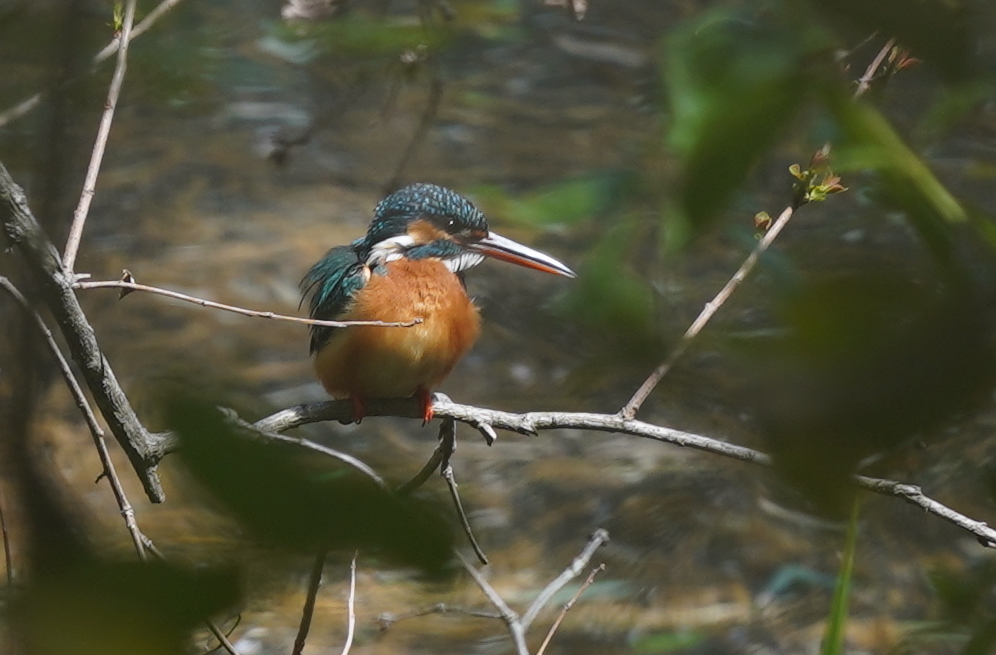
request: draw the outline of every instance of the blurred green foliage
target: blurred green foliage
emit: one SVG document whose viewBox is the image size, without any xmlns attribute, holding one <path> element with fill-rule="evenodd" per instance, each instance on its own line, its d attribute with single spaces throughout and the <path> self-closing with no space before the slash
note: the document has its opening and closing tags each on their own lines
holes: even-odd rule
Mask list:
<svg viewBox="0 0 996 655">
<path fill-rule="evenodd" d="M 170 425 L 179 434 L 182 444 L 181 457 L 193 475 L 240 521 L 261 544 L 312 553 L 320 549 L 352 551 L 358 549 L 396 564 L 418 567 L 430 574 L 440 574 L 452 557 L 453 529 L 436 508 L 419 499 L 394 494 L 352 468 L 326 456 L 318 456 L 293 445 L 253 440 L 251 431 L 227 422 L 219 409 L 195 401 L 174 399 L 169 407 Z"/>
<path fill-rule="evenodd" d="M 200 623 L 223 610 L 235 608 L 239 598 L 239 587 L 235 574 L 230 572 L 189 571 L 159 562 L 106 562 L 88 560 L 57 569 L 51 574 L 36 575 L 15 597 L 8 616 L 31 655 L 178 655 L 189 652 L 189 634 Z"/>
<path fill-rule="evenodd" d="M 826 81 L 831 43 L 815 24 L 736 15 L 715 10 L 682 26 L 668 38 L 663 60 L 670 101 L 671 118 L 668 142 L 682 167 L 675 195 L 676 208 L 668 220 L 678 223 L 671 232 L 685 238 L 701 232 L 719 215 L 757 162 L 791 126 L 797 113 Z"/>
</svg>

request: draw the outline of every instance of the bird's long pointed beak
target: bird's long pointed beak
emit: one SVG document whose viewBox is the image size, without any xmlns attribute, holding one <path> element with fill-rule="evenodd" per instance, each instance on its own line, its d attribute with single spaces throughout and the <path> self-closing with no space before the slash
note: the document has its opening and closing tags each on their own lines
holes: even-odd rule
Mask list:
<svg viewBox="0 0 996 655">
<path fill-rule="evenodd" d="M 543 253 L 492 232 L 488 236 L 472 244 L 468 244 L 468 248 L 486 256 L 543 272 L 575 278 L 576 274 L 566 265 Z"/>
</svg>

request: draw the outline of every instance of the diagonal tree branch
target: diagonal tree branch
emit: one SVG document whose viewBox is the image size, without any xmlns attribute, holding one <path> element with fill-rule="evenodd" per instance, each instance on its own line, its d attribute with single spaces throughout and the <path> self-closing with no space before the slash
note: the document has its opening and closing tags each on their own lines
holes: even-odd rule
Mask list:
<svg viewBox="0 0 996 655">
<path fill-rule="evenodd" d="M 634 420 L 623 419 L 617 414 L 574 413 L 570 412 L 534 412 L 518 414 L 454 403 L 441 394 L 437 394 L 433 406 L 435 417 L 450 418 L 477 427 L 484 425 L 533 437 L 541 430 L 564 429 L 578 429 L 625 434 L 698 450 L 763 466 L 771 466 L 771 457 L 766 453 L 717 439 Z M 925 495 L 919 487 L 897 481 L 856 475 L 852 481 L 858 487 L 883 495 L 899 497 L 952 524 L 973 534 L 983 546 L 996 548 L 996 529 L 989 527 L 987 523 L 970 518 Z M 353 409 L 350 401 L 328 401 L 303 405 L 282 410 L 255 423 L 254 428 L 268 432 L 281 432 L 310 423 L 330 420 L 350 421 Z M 393 416 L 417 419 L 423 416 L 415 399 L 370 399 L 364 403 L 367 416 Z M 176 447 L 175 440 L 170 434 L 157 435 L 163 455 Z"/>
<path fill-rule="evenodd" d="M 49 350 L 57 362 L 60 372 L 85 420 L 91 434 L 103 468 L 103 477 L 107 478 L 120 511 L 140 559 L 145 562 L 146 554 L 141 533 L 137 524 L 134 510 L 126 495 L 108 451 L 104 433 L 68 363 L 59 348 L 51 332 L 40 315 L 34 310 L 23 295 L 6 277 L 0 276 L 0 287 L 16 300 L 33 320 L 41 333 Z"/>
<path fill-rule="evenodd" d="M 704 308 L 682 336 L 676 347 L 668 356 L 648 377 L 619 412 L 619 416 L 626 419 L 634 418 L 642 405 L 679 358 L 684 354 L 690 344 L 755 267 L 760 257 L 770 246 L 795 213 L 805 202 L 804 198 L 797 195 L 790 205 L 786 207 L 731 278 L 717 294 Z M 859 80 L 852 97 L 855 101 L 867 92 L 888 54 L 895 47 L 896 39 L 890 39 L 880 50 Z"/>
<path fill-rule="evenodd" d="M 93 330 L 80 306 L 72 286 L 73 274 L 65 269 L 55 248 L 31 212 L 23 191 L 13 180 L 0 162 L 0 217 L 7 239 L 21 254 L 40 299 L 52 314 L 69 348 L 73 360 L 80 368 L 84 379 L 112 433 L 124 450 L 143 485 L 145 492 L 152 502 L 162 502 L 165 497 L 156 469 L 155 453 L 161 450 L 157 437 L 149 433 L 138 419 L 100 348 Z"/>
</svg>

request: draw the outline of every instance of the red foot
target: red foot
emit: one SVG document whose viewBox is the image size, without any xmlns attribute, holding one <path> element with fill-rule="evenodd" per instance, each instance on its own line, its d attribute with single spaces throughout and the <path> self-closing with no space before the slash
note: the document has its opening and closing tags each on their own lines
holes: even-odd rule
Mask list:
<svg viewBox="0 0 996 655">
<path fill-rule="evenodd" d="M 432 420 L 434 415 L 433 406 L 433 394 L 427 389 L 423 387 L 419 387 L 414 395 L 420 403 L 423 415 L 423 425 L 427 424 Z"/>
<path fill-rule="evenodd" d="M 365 416 L 365 407 L 362 398 L 356 395 L 350 395 L 350 399 L 353 407 L 353 422 L 359 424 Z"/>
</svg>

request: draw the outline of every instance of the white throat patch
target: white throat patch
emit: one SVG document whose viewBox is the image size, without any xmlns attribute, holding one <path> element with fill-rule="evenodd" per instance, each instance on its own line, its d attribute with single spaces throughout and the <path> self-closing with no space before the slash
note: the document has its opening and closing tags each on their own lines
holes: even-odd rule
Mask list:
<svg viewBox="0 0 996 655">
<path fill-rule="evenodd" d="M 442 260 L 444 264 L 451 272 L 456 273 L 466 270 L 479 264 L 483 261 L 484 256 L 478 253 L 466 251 L 454 257 L 446 258 Z"/>
<path fill-rule="evenodd" d="M 373 246 L 366 262 L 366 266 L 374 267 L 388 263 L 402 258 L 408 249 L 416 246 L 416 241 L 414 237 L 408 234 L 404 234 L 380 241 Z"/>
</svg>

